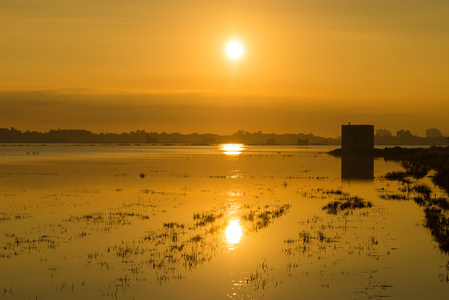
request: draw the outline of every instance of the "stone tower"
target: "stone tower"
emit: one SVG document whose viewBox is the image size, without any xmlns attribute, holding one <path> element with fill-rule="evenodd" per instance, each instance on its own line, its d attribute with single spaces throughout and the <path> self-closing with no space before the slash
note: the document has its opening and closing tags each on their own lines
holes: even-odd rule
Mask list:
<svg viewBox="0 0 449 300">
<path fill-rule="evenodd" d="M 368 153 L 374 150 L 374 125 L 352 125 L 342 125 L 342 150 L 352 152 L 364 152 Z"/>
</svg>

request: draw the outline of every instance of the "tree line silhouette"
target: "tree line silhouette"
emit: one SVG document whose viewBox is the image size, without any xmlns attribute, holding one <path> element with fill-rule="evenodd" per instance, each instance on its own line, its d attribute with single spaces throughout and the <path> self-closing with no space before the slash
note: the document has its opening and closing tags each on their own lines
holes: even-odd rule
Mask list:
<svg viewBox="0 0 449 300">
<path fill-rule="evenodd" d="M 328 138 L 317 136 L 313 134 L 282 134 L 255 132 L 249 132 L 241 130 L 229 135 L 222 135 L 206 133 L 204 134 L 192 133 L 192 134 L 147 132 L 144 130 L 139 130 L 126 133 L 94 133 L 90 131 L 81 129 L 59 129 L 46 132 L 28 131 L 23 132 L 12 127 L 10 128 L 0 128 L 0 143 L 128 143 L 151 144 L 189 144 L 202 145 L 226 143 L 239 143 L 259 145 L 341 145 L 341 137 L 333 138 Z M 424 145 L 428 144 L 435 145 L 439 144 L 441 145 L 448 144 L 448 138 L 442 136 L 421 137 L 414 135 L 408 130 L 404 130 L 398 131 L 396 136 L 391 135 L 388 130 L 382 129 L 377 131 L 375 138 L 375 144 L 380 145 Z"/>
<path fill-rule="evenodd" d="M 27 131 L 23 132 L 13 128 L 0 128 L 0 142 L 5 143 L 136 143 L 159 144 L 198 144 L 202 145 L 224 143 L 266 144 L 290 144 L 295 145 L 299 144 L 304 145 L 312 144 L 316 145 L 339 144 L 341 139 L 327 138 L 319 137 L 312 134 L 266 134 L 259 131 L 252 133 L 244 131 L 239 131 L 231 135 L 205 134 L 191 133 L 193 134 L 169 133 L 146 132 L 145 130 L 139 130 L 126 133 L 94 133 L 88 130 L 72 129 L 63 129 L 51 130 L 47 132 Z"/>
</svg>

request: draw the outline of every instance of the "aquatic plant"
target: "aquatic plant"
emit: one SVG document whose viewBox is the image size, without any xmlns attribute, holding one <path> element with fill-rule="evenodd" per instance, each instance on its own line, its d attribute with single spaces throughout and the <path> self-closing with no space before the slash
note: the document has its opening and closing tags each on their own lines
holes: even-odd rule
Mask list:
<svg viewBox="0 0 449 300">
<path fill-rule="evenodd" d="M 420 207 L 424 207 L 425 219 L 424 226 L 429 229 L 433 238 L 437 243 L 440 250 L 444 252 L 449 252 L 449 200 L 443 197 L 432 197 L 432 190 L 428 185 L 420 183 L 412 185 L 409 184 L 406 188 L 399 189 L 406 193 L 412 192 L 418 194 L 417 196 L 413 197 L 413 201 Z M 403 200 L 408 199 L 406 195 L 392 194 L 382 195 L 379 198 L 397 200 Z"/>
<path fill-rule="evenodd" d="M 242 216 L 242 220 L 249 222 L 249 231 L 257 231 L 268 226 L 273 220 L 280 217 L 286 213 L 290 208 L 290 204 L 286 204 L 273 209 L 268 209 L 262 210 L 260 207 L 256 210 L 252 210 L 248 213 Z"/>
<path fill-rule="evenodd" d="M 434 240 L 438 243 L 439 249 L 446 253 L 449 252 L 449 219 L 448 215 L 443 212 L 441 208 L 431 207 L 425 208 L 425 226 L 430 230 Z"/>
<path fill-rule="evenodd" d="M 148 215 L 139 213 L 131 212 L 118 211 L 114 212 L 110 211 L 109 213 L 103 212 L 94 212 L 80 216 L 74 216 L 70 215 L 68 219 L 63 220 L 63 222 L 84 222 L 87 224 L 99 225 L 101 224 L 105 225 L 104 231 L 109 231 L 110 227 L 112 226 L 131 225 L 131 218 L 136 218 L 142 220 L 147 220 L 151 217 Z"/>
<path fill-rule="evenodd" d="M 414 197 L 413 199 L 415 203 L 419 206 L 425 206 L 426 204 L 426 200 L 421 196 L 416 196 L 418 197 Z"/>
<path fill-rule="evenodd" d="M 426 176 L 430 170 L 429 166 L 420 163 L 416 161 L 410 161 L 404 160 L 401 162 L 402 166 L 408 171 L 406 171 L 407 175 L 411 176 L 416 179 L 420 179 Z"/>
<path fill-rule="evenodd" d="M 448 199 L 447 199 L 443 197 L 438 197 L 440 198 L 431 198 L 429 202 L 430 204 L 438 207 L 444 210 L 449 210 L 449 203 Z"/>
<path fill-rule="evenodd" d="M 372 207 L 372 203 L 368 201 L 365 201 L 364 199 L 357 196 L 349 197 L 351 196 L 346 196 L 329 203 L 322 208 L 324 210 L 328 213 L 331 214 L 336 214 L 341 211 L 357 209 L 362 208 L 367 208 Z"/>
<path fill-rule="evenodd" d="M 432 191 L 428 185 L 424 184 L 417 184 L 412 187 L 412 190 L 417 193 L 422 195 L 423 196 L 427 199 L 429 199 L 431 195 Z"/>
<path fill-rule="evenodd" d="M 273 279 L 270 275 L 270 271 L 274 269 L 270 267 L 269 268 L 267 261 L 264 260 L 263 262 L 259 264 L 255 272 L 253 273 L 243 281 L 242 280 L 243 285 L 247 285 L 249 284 L 253 285 L 255 291 L 263 290 L 267 290 L 268 288 L 269 283 L 273 281 Z"/>
<path fill-rule="evenodd" d="M 399 148 L 394 151 L 398 155 L 391 155 L 391 149 L 387 148 L 378 151 L 380 156 L 384 156 L 385 159 L 401 160 L 404 167 L 406 168 L 407 172 L 402 172 L 409 176 L 419 179 L 425 176 L 431 170 L 435 170 L 435 173 L 432 179 L 434 183 L 449 192 L 449 147 L 437 147 L 433 146 L 427 149 L 423 148 L 417 149 L 413 149 Z M 393 178 L 389 180 L 401 180 L 400 178 L 394 179 L 394 175 L 400 175 L 398 174 L 387 175 L 385 177 L 386 179 Z M 391 172 L 395 174 L 400 172 Z"/>
<path fill-rule="evenodd" d="M 193 215 L 193 219 L 196 220 L 195 226 L 199 227 L 204 226 L 207 224 L 209 224 L 215 222 L 216 219 L 220 219 L 223 217 L 223 213 L 221 213 L 217 214 L 212 212 L 212 213 L 207 214 L 201 213 L 197 213 Z"/>
<path fill-rule="evenodd" d="M 446 165 L 447 166 L 438 169 L 436 173 L 433 176 L 432 181 L 437 185 L 442 187 L 447 191 L 445 192 L 449 193 L 449 167 L 447 162 Z"/>
<path fill-rule="evenodd" d="M 385 179 L 393 181 L 399 181 L 404 182 L 408 180 L 406 179 L 408 175 L 406 172 L 398 171 L 394 171 L 392 172 L 388 172 L 384 177 Z"/>
<path fill-rule="evenodd" d="M 398 194 L 382 194 L 379 196 L 381 199 L 388 200 L 409 200 L 407 196 L 406 195 Z"/>
<path fill-rule="evenodd" d="M 349 194 L 345 193 L 340 189 L 333 190 L 335 189 L 325 190 L 319 189 L 317 190 L 322 191 L 322 193 L 330 195 L 347 195 Z"/>
<path fill-rule="evenodd" d="M 321 216 L 314 216 L 300 222 L 302 228 L 296 238 L 289 238 L 284 240 L 285 247 L 281 253 L 289 258 L 289 262 L 286 266 L 286 273 L 289 277 L 294 275 L 292 268 L 300 270 L 305 266 L 304 261 L 310 262 L 313 258 L 314 269 L 322 269 L 319 273 L 324 274 L 325 270 L 332 273 L 331 268 L 339 264 L 341 257 L 335 253 L 343 253 L 349 256 L 353 255 L 357 256 L 364 255 L 374 260 L 373 264 L 370 264 L 368 270 L 360 272 L 357 276 L 361 278 L 365 278 L 369 286 L 376 280 L 373 272 L 376 272 L 375 263 L 384 257 L 389 255 L 390 245 L 388 245 L 390 241 L 382 231 L 378 225 L 373 232 L 373 223 L 368 220 L 376 220 L 382 217 L 384 212 L 380 207 L 376 207 L 370 210 L 369 218 L 367 213 L 363 211 L 355 211 L 350 214 L 324 214 Z M 381 292 L 391 286 L 385 283 L 372 285 L 369 289 L 363 290 L 370 300 L 379 297 L 388 297 Z M 325 282 L 321 286 L 326 288 L 330 285 Z M 372 232 L 373 234 L 366 236 L 366 232 Z M 337 256 L 340 258 L 334 260 Z M 380 229 L 379 233 L 376 229 Z"/>
<path fill-rule="evenodd" d="M 212 259 L 217 253 L 228 251 L 229 245 L 227 241 L 223 239 L 229 220 L 224 218 L 228 205 L 219 208 L 215 208 L 210 211 L 194 213 L 190 223 L 164 222 L 159 229 L 148 231 L 137 241 L 120 243 L 99 254 L 95 253 L 88 257 L 88 265 L 95 259 L 108 267 L 113 267 L 114 256 L 119 258 L 121 263 L 133 266 L 125 269 L 122 278 L 131 278 L 136 269 L 141 273 L 145 273 L 145 267 L 155 270 L 155 275 L 157 282 L 161 283 L 184 278 L 181 272 L 193 270 Z M 278 218 L 285 214 L 290 207 L 289 203 L 282 205 L 268 205 L 261 207 L 245 206 L 239 215 L 242 228 L 246 233 L 256 232 L 272 223 L 274 219 Z M 110 257 L 111 262 L 107 262 L 102 255 Z M 88 216 L 85 220 L 90 220 L 94 217 Z"/>
<path fill-rule="evenodd" d="M 299 233 L 299 240 L 302 241 L 303 244 L 308 244 L 311 240 L 311 233 L 308 231 L 303 231 Z"/>
<path fill-rule="evenodd" d="M 170 229 L 177 228 L 183 228 L 186 226 L 183 224 L 172 222 L 168 223 L 163 223 L 163 227 L 166 228 L 172 228 Z"/>
</svg>

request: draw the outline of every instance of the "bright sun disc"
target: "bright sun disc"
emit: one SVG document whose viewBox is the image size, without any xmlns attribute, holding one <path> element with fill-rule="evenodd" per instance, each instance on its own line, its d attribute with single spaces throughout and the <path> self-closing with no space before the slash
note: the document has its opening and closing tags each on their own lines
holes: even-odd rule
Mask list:
<svg viewBox="0 0 449 300">
<path fill-rule="evenodd" d="M 242 234 L 242 230 L 241 228 L 238 220 L 233 220 L 229 222 L 228 225 L 225 230 L 225 233 L 227 241 L 231 244 L 235 244 L 239 242 L 241 238 Z"/>
<path fill-rule="evenodd" d="M 231 58 L 239 58 L 243 53 L 243 48 L 242 44 L 236 41 L 233 41 L 227 45 L 226 50 L 227 55 Z"/>
</svg>

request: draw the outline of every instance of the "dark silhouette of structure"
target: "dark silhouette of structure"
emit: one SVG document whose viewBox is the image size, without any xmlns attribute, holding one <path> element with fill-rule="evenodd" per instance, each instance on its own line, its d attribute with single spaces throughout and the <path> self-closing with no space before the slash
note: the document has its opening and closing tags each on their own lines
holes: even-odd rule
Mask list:
<svg viewBox="0 0 449 300">
<path fill-rule="evenodd" d="M 442 137 L 442 134 L 440 130 L 435 128 L 431 128 L 426 130 L 426 138 L 437 138 Z"/>
<path fill-rule="evenodd" d="M 342 181 L 361 180 L 370 181 L 374 179 L 374 157 L 370 155 L 364 155 L 356 154 L 354 155 L 343 155 L 341 158 L 341 177 Z"/>
<path fill-rule="evenodd" d="M 342 180 L 348 180 L 352 179 L 361 180 L 373 180 L 374 176 L 374 159 L 373 155 L 374 151 L 374 125 L 342 125 L 342 141 L 341 172 L 341 176 Z"/>
<path fill-rule="evenodd" d="M 307 138 L 303 140 L 304 139 L 299 138 L 298 141 L 298 145 L 303 145 L 308 146 L 309 144 L 309 139 Z"/>
<path fill-rule="evenodd" d="M 368 153 L 373 151 L 374 147 L 374 125 L 352 125 L 342 125 L 342 150 L 345 152 L 350 152 Z"/>
</svg>

